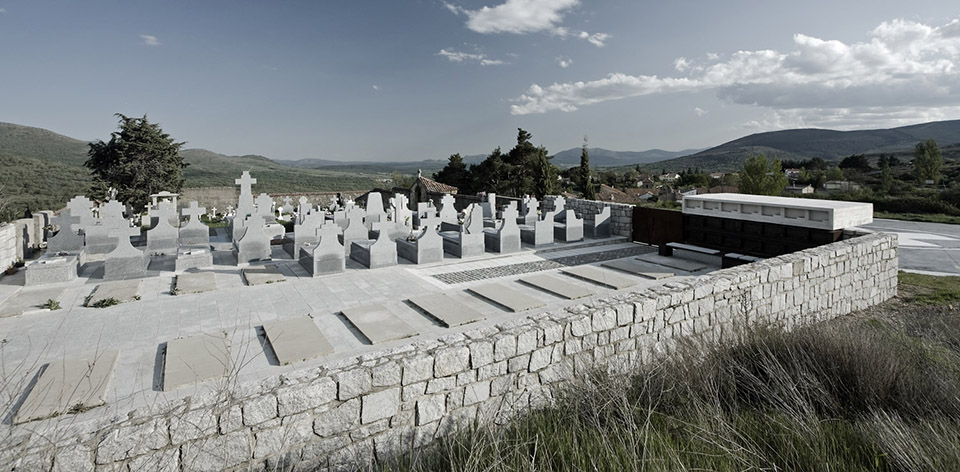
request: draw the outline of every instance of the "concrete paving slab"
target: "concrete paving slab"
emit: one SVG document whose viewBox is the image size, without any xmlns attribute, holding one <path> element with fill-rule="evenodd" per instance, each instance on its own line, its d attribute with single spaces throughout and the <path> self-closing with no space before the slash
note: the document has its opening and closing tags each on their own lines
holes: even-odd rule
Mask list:
<svg viewBox="0 0 960 472">
<path fill-rule="evenodd" d="M 519 281 L 567 299 L 575 299 L 587 297 L 595 294 L 595 292 L 583 286 L 568 282 L 564 280 L 548 274 L 538 274 L 521 278 Z"/>
<path fill-rule="evenodd" d="M 341 312 L 373 345 L 393 340 L 415 336 L 419 333 L 413 329 L 385 307 L 378 304 L 373 304 L 356 307 L 344 308 Z"/>
<path fill-rule="evenodd" d="M 454 327 L 486 319 L 485 315 L 467 306 L 455 296 L 438 293 L 409 298 L 409 301 L 429 314 L 438 320 L 447 327 Z"/>
<path fill-rule="evenodd" d="M 103 282 L 96 286 L 91 294 L 87 299 L 86 306 L 94 306 L 98 303 L 103 303 L 103 301 L 111 298 L 120 303 L 128 302 L 140 299 L 140 292 L 142 284 L 142 280 L 138 279 L 132 279 L 107 282 Z"/>
<path fill-rule="evenodd" d="M 214 291 L 218 289 L 216 278 L 216 273 L 207 271 L 205 272 L 186 272 L 176 276 L 176 283 L 175 287 L 177 294 L 187 294 Z"/>
<path fill-rule="evenodd" d="M 675 276 L 675 272 L 671 272 L 665 271 L 661 268 L 653 267 L 655 266 L 640 263 L 634 260 L 623 259 L 611 261 L 601 263 L 601 266 L 618 270 L 654 280 L 659 280 Z"/>
<path fill-rule="evenodd" d="M 276 283 L 285 281 L 286 277 L 281 272 L 278 266 L 274 264 L 269 264 L 259 267 L 248 267 L 243 269 L 242 273 L 248 285 L 252 286 Z"/>
<path fill-rule="evenodd" d="M 321 332 L 311 317 L 304 316 L 264 323 L 263 328 L 267 338 L 280 364 L 285 365 L 322 356 L 334 352 L 334 348 Z"/>
<path fill-rule="evenodd" d="M 637 281 L 635 279 L 624 277 L 608 270 L 600 269 L 594 266 L 585 265 L 560 270 L 565 274 L 618 290 L 636 285 Z"/>
<path fill-rule="evenodd" d="M 17 424 L 51 417 L 66 413 L 78 413 L 105 404 L 106 392 L 110 385 L 119 351 L 107 351 L 98 355 L 60 359 L 50 362 L 43 370 L 34 386 L 17 412 L 13 421 Z"/>
<path fill-rule="evenodd" d="M 492 301 L 514 312 L 524 311 L 544 306 L 546 303 L 525 293 L 498 283 L 492 283 L 469 288 L 468 290 L 482 297 Z"/>
<path fill-rule="evenodd" d="M 170 391 L 184 386 L 224 377 L 230 372 L 231 362 L 229 341 L 222 335 L 203 334 L 195 336 L 167 341 L 166 351 L 164 359 L 162 391 Z"/>
<path fill-rule="evenodd" d="M 661 256 L 657 254 L 647 254 L 636 257 L 637 260 L 655 264 L 666 267 L 680 270 L 688 272 L 695 272 L 706 268 L 708 266 L 700 262 L 673 257 Z"/>
<path fill-rule="evenodd" d="M 15 295 L 11 297 L 0 305 L 0 318 L 16 316 L 31 312 L 42 310 L 41 306 L 51 299 L 59 301 L 59 300 L 65 289 L 61 287 L 56 288 L 28 289 L 21 290 Z"/>
</svg>

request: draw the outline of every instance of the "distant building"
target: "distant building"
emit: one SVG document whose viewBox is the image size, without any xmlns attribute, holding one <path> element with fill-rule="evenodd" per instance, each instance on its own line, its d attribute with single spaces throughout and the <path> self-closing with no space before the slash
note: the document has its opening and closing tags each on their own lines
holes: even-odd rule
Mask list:
<svg viewBox="0 0 960 472">
<path fill-rule="evenodd" d="M 846 181 L 827 181 L 824 185 L 824 190 L 831 192 L 839 192 L 857 191 L 861 189 L 860 185 L 854 182 Z"/>
<path fill-rule="evenodd" d="M 450 185 L 444 184 L 423 176 L 422 173 L 418 173 L 418 176 L 410 188 L 409 198 L 410 202 L 410 208 L 416 208 L 417 203 L 422 202 L 426 202 L 431 200 L 430 195 L 454 194 L 458 194 L 458 188 Z"/>
<path fill-rule="evenodd" d="M 812 185 L 807 185 L 802 187 L 797 185 L 791 185 L 786 187 L 784 191 L 791 194 L 813 194 L 815 190 Z"/>
<path fill-rule="evenodd" d="M 660 180 L 664 182 L 673 182 L 679 179 L 681 175 L 674 173 L 667 173 L 660 176 Z"/>
<path fill-rule="evenodd" d="M 603 201 L 619 203 L 632 203 L 636 201 L 632 196 L 625 192 L 604 184 L 601 184 L 597 194 L 597 201 Z"/>
<path fill-rule="evenodd" d="M 793 180 L 795 180 L 799 178 L 802 171 L 801 169 L 789 168 L 784 170 L 784 172 L 788 179 Z"/>
<path fill-rule="evenodd" d="M 719 179 L 717 180 L 723 179 L 726 175 L 725 173 L 719 172 L 709 173 L 711 179 Z"/>
<path fill-rule="evenodd" d="M 739 188 L 736 186 L 722 185 L 718 185 L 720 186 L 715 186 L 708 189 L 706 193 L 739 193 Z"/>
</svg>

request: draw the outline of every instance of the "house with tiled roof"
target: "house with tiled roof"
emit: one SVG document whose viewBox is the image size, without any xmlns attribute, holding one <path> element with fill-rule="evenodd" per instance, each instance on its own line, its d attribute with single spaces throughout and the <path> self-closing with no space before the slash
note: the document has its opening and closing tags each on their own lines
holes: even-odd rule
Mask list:
<svg viewBox="0 0 960 472">
<path fill-rule="evenodd" d="M 459 192 L 457 187 L 442 183 L 429 178 L 422 175 L 422 172 L 418 171 L 418 175 L 416 179 L 410 187 L 409 197 L 411 208 L 416 208 L 417 202 L 426 202 L 431 200 L 431 195 L 456 194 Z"/>
</svg>

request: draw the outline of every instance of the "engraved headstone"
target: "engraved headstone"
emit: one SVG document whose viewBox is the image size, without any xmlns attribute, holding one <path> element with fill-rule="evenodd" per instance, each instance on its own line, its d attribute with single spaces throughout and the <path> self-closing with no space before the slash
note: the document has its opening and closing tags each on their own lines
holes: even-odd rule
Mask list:
<svg viewBox="0 0 960 472">
<path fill-rule="evenodd" d="M 83 196 L 76 196 L 67 203 L 67 209 L 69 209 L 72 216 L 79 218 L 73 225 L 73 231 L 81 231 L 85 226 L 92 225 L 96 223 L 93 213 L 93 208 L 94 206 L 92 201 Z"/>
<path fill-rule="evenodd" d="M 73 228 L 74 224 L 79 222 L 81 217 L 72 216 L 70 208 L 66 208 L 61 211 L 59 216 L 54 216 L 51 221 L 51 226 L 60 228 L 58 232 L 47 240 L 47 248 L 48 252 L 56 253 L 60 252 L 77 253 L 83 249 L 84 245 L 84 236 L 76 232 Z"/>
<path fill-rule="evenodd" d="M 117 236 L 116 247 L 105 255 L 103 264 L 104 272 L 104 279 L 111 280 L 144 277 L 147 264 L 147 253 L 132 246 L 130 236 L 138 235 L 140 231 L 137 227 L 126 226 L 112 229 Z"/>
<path fill-rule="evenodd" d="M 350 253 L 352 241 L 361 241 L 369 239 L 369 231 L 364 222 L 364 210 L 357 208 L 352 208 L 347 211 L 347 222 L 340 237 L 341 242 L 344 247 L 345 253 Z"/>
<path fill-rule="evenodd" d="M 270 240 L 264 230 L 265 223 L 262 217 L 258 215 L 250 215 L 244 223 L 245 229 L 244 234 L 236 244 L 235 255 L 236 255 L 238 264 L 245 264 L 256 261 L 267 260 L 271 258 L 271 251 Z"/>
<path fill-rule="evenodd" d="M 339 239 L 341 232 L 340 227 L 329 220 L 318 229 L 319 245 L 301 246 L 299 254 L 299 264 L 313 276 L 334 273 L 343 272 L 345 268 L 345 250 Z"/>
<path fill-rule="evenodd" d="M 187 224 L 181 226 L 179 230 L 179 244 L 182 246 L 205 246 L 209 245 L 209 228 L 201 222 L 200 218 L 207 209 L 204 207 L 200 207 L 197 201 L 191 201 L 189 207 L 183 209 L 181 213 L 189 218 Z"/>
<path fill-rule="evenodd" d="M 443 245 L 444 251 L 458 257 L 472 257 L 482 255 L 485 251 L 483 227 L 483 211 L 480 204 L 472 203 L 465 210 L 465 216 L 464 223 L 458 227 L 458 231 L 446 231 L 439 233 L 443 239 Z"/>
<path fill-rule="evenodd" d="M 521 209 L 521 219 L 523 220 L 523 224 L 532 225 L 538 220 L 538 213 L 540 205 L 535 196 L 525 196 L 522 202 Z"/>
<path fill-rule="evenodd" d="M 511 201 L 509 205 L 505 206 L 502 212 L 503 218 L 497 228 L 484 228 L 486 250 L 501 253 L 507 253 L 518 252 L 520 249 L 520 232 L 517 222 L 518 213 L 516 201 Z"/>
<path fill-rule="evenodd" d="M 365 223 L 368 229 L 373 230 L 374 228 L 374 224 L 385 220 L 385 216 L 386 214 L 383 207 L 383 202 L 381 194 L 378 192 L 369 192 L 367 196 L 365 220 Z"/>
<path fill-rule="evenodd" d="M 96 220 L 94 224 L 84 227 L 85 235 L 85 251 L 89 254 L 106 254 L 118 247 L 118 241 L 124 237 L 128 238 L 139 233 L 139 229 L 135 228 L 133 232 L 129 231 L 131 225 L 123 216 L 123 205 L 116 201 L 110 201 L 100 207 L 100 218 Z"/>
<path fill-rule="evenodd" d="M 449 194 L 445 194 L 441 197 L 440 218 L 443 223 L 458 223 L 458 213 L 455 207 L 455 198 Z"/>
<path fill-rule="evenodd" d="M 153 227 L 146 233 L 147 239 L 147 254 L 151 255 L 170 254 L 176 254 L 179 246 L 179 233 L 178 229 L 170 224 L 169 216 L 177 214 L 171 202 L 161 201 L 158 205 L 158 211 L 156 215 L 156 221 Z"/>
</svg>

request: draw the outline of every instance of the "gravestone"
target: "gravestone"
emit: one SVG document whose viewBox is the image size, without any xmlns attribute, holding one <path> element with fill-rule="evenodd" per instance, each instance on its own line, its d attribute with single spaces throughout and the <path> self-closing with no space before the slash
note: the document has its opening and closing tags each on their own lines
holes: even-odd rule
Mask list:
<svg viewBox="0 0 960 472">
<path fill-rule="evenodd" d="M 483 212 L 480 204 L 472 203 L 465 209 L 465 217 L 463 225 L 458 225 L 456 231 L 444 231 L 439 234 L 443 239 L 443 243 L 444 251 L 455 256 L 460 258 L 480 256 L 484 254 L 485 250 L 483 227 Z"/>
<path fill-rule="evenodd" d="M 488 193 L 486 200 L 481 203 L 483 214 L 483 219 L 491 219 L 495 218 L 496 208 L 496 193 Z"/>
<path fill-rule="evenodd" d="M 351 208 L 347 210 L 347 221 L 342 233 L 340 236 L 340 240 L 345 249 L 345 253 L 351 252 L 351 243 L 355 241 L 361 241 L 369 239 L 369 230 L 364 223 L 364 210 L 357 208 Z"/>
<path fill-rule="evenodd" d="M 306 215 L 299 224 L 294 224 L 294 235 L 292 241 L 285 240 L 283 244 L 284 251 L 293 258 L 297 258 L 299 253 L 299 248 L 307 244 L 315 246 L 321 240 L 317 232 L 325 222 L 325 216 L 323 212 L 315 211 Z"/>
<path fill-rule="evenodd" d="M 156 214 L 154 226 L 146 232 L 147 240 L 147 255 L 176 254 L 179 243 L 179 230 L 169 223 L 171 215 L 177 215 L 172 203 L 163 201 L 158 203 L 159 209 Z"/>
<path fill-rule="evenodd" d="M 518 280 L 521 282 L 551 293 L 566 299 L 575 299 L 592 296 L 595 292 L 587 288 L 547 274 L 536 274 L 524 277 Z"/>
<path fill-rule="evenodd" d="M 157 227 L 159 219 L 166 219 L 170 225 L 175 228 L 179 228 L 179 217 L 177 214 L 176 194 L 164 191 L 150 196 L 153 200 L 153 204 L 147 207 L 147 212 L 150 219 L 150 228 Z M 158 201 L 158 198 L 165 198 L 163 197 L 172 198 L 172 200 L 162 200 Z"/>
<path fill-rule="evenodd" d="M 636 285 L 637 281 L 632 278 L 627 278 L 607 270 L 600 269 L 594 266 L 584 265 L 562 269 L 562 273 L 617 290 L 629 287 Z"/>
<path fill-rule="evenodd" d="M 366 226 L 369 230 L 373 230 L 374 224 L 385 220 L 385 216 L 386 214 L 383 207 L 383 202 L 381 194 L 378 192 L 369 192 L 367 196 L 365 217 L 364 221 Z"/>
<path fill-rule="evenodd" d="M 434 293 L 410 298 L 409 301 L 430 315 L 438 320 L 445 326 L 450 328 L 486 319 L 485 315 L 467 306 L 460 300 L 456 297 L 441 293 Z"/>
<path fill-rule="evenodd" d="M 238 264 L 246 264 L 256 261 L 267 260 L 271 258 L 271 249 L 270 240 L 264 231 L 264 219 L 259 215 L 250 215 L 244 223 L 246 229 L 243 235 L 237 243 L 234 252 L 237 258 Z"/>
<path fill-rule="evenodd" d="M 93 290 L 86 300 L 85 306 L 96 306 L 97 304 L 106 300 L 112 299 L 122 303 L 139 300 L 140 296 L 140 291 L 142 284 L 142 280 L 136 279 L 130 280 L 121 280 L 99 283 Z"/>
<path fill-rule="evenodd" d="M 186 272 L 176 276 L 176 282 L 175 286 L 177 294 L 188 294 L 201 293 L 211 291 L 216 291 L 218 287 L 215 273 L 211 271 L 205 271 L 203 272 Z"/>
<path fill-rule="evenodd" d="M 33 213 L 34 229 L 40 242 L 45 243 L 52 234 L 48 230 L 49 225 L 51 224 L 54 213 L 53 211 L 45 210 Z"/>
<path fill-rule="evenodd" d="M 616 259 L 618 260 L 609 261 L 601 263 L 602 266 L 626 272 L 646 278 L 654 280 L 658 280 L 673 277 L 676 273 L 668 271 L 661 267 L 660 268 L 645 264 L 640 263 L 634 260 L 624 259 Z"/>
<path fill-rule="evenodd" d="M 243 276 L 249 286 L 272 284 L 282 282 L 286 280 L 285 276 L 281 272 L 279 268 L 274 264 L 267 264 L 262 266 L 255 266 L 247 267 L 241 270 Z"/>
<path fill-rule="evenodd" d="M 554 242 L 554 212 L 550 211 L 545 213 L 543 219 L 535 219 L 532 225 L 524 225 L 520 227 L 522 241 L 535 247 L 538 247 L 546 244 L 550 244 Z"/>
<path fill-rule="evenodd" d="M 69 253 L 78 253 L 84 248 L 84 236 L 77 233 L 73 228 L 82 219 L 78 216 L 72 216 L 70 208 L 66 208 L 61 211 L 59 216 L 54 216 L 51 221 L 51 225 L 60 228 L 58 232 L 47 240 L 47 252 L 58 253 L 62 252 Z"/>
<path fill-rule="evenodd" d="M 517 202 L 513 201 L 503 208 L 503 217 L 499 226 L 495 228 L 484 228 L 484 233 L 486 250 L 499 253 L 511 253 L 520 251 L 521 236 L 520 230 L 517 224 L 518 213 L 516 207 Z"/>
<path fill-rule="evenodd" d="M 179 232 L 179 245 L 184 246 L 207 246 L 210 244 L 209 237 L 209 228 L 200 219 L 206 210 L 206 207 L 200 207 L 197 201 L 191 201 L 188 207 L 181 210 L 182 214 L 188 217 L 187 224 L 180 227 Z"/>
<path fill-rule="evenodd" d="M 540 219 L 538 213 L 540 205 L 535 196 L 525 196 L 522 201 L 521 208 L 521 216 L 522 224 L 529 225 L 534 225 L 534 223 Z"/>
<path fill-rule="evenodd" d="M 306 316 L 298 316 L 290 319 L 272 321 L 263 323 L 264 333 L 280 365 L 285 365 L 314 358 L 333 353 L 334 349 L 311 318 Z"/>
<path fill-rule="evenodd" d="M 345 251 L 339 239 L 341 232 L 339 226 L 331 221 L 323 224 L 317 232 L 319 239 L 319 244 L 301 246 L 299 254 L 299 264 L 314 277 L 325 274 L 343 272 L 345 268 Z"/>
<path fill-rule="evenodd" d="M 80 219 L 73 225 L 73 231 L 75 232 L 82 231 L 84 227 L 95 224 L 96 220 L 92 211 L 94 206 L 92 201 L 83 196 L 76 196 L 67 203 L 67 209 L 70 209 L 70 214 Z"/>
<path fill-rule="evenodd" d="M 281 215 L 291 215 L 293 212 L 292 198 L 286 195 L 283 199 L 283 204 L 280 209 Z"/>
<path fill-rule="evenodd" d="M 579 241 L 583 239 L 584 229 L 583 220 L 576 217 L 574 210 L 568 209 L 563 211 L 564 215 L 561 217 L 555 217 L 554 234 L 555 239 L 566 242 Z"/>
<path fill-rule="evenodd" d="M 95 220 L 93 225 L 84 225 L 85 237 L 85 252 L 89 254 L 106 254 L 117 248 L 120 237 L 127 237 L 139 234 L 139 230 L 130 233 L 130 224 L 123 216 L 124 205 L 116 201 L 111 201 L 104 204 L 100 209 L 100 218 Z"/>
<path fill-rule="evenodd" d="M 525 311 L 544 306 L 546 303 L 524 292 L 511 288 L 499 283 L 488 284 L 470 287 L 468 290 L 513 312 Z"/>
<path fill-rule="evenodd" d="M 437 209 L 430 200 L 426 202 L 418 202 L 416 212 L 414 213 L 413 222 L 414 226 L 418 229 L 424 227 L 420 220 L 427 218 L 433 219 L 437 218 Z"/>
<path fill-rule="evenodd" d="M 14 424 L 52 417 L 68 413 L 78 413 L 105 404 L 107 392 L 111 383 L 119 351 L 106 351 L 95 355 L 70 358 L 59 358 L 52 361 L 44 368 L 37 381 L 12 420 Z"/>
<path fill-rule="evenodd" d="M 184 386 L 224 377 L 230 372 L 232 366 L 229 341 L 221 334 L 202 334 L 194 336 L 167 341 L 163 366 L 162 391 L 169 391 Z"/>
<path fill-rule="evenodd" d="M 252 178 L 248 171 L 243 171 L 241 178 L 235 180 L 235 184 L 241 187 L 238 204 L 231 222 L 231 229 L 232 241 L 237 242 L 245 231 L 244 225 L 246 221 L 246 217 L 256 212 L 256 206 L 252 192 L 251 185 L 257 183 L 257 180 Z"/>
<path fill-rule="evenodd" d="M 351 243 L 350 258 L 371 269 L 397 265 L 397 245 L 395 241 L 390 238 L 387 230 L 388 222 L 379 222 L 374 224 L 374 231 L 378 232 L 377 240 L 366 240 L 354 241 Z"/>
<path fill-rule="evenodd" d="M 611 220 L 611 210 L 609 206 L 604 206 L 599 213 L 593 215 L 588 219 L 584 219 L 584 234 L 592 238 L 597 239 L 609 238 L 611 234 L 610 230 Z"/>
<path fill-rule="evenodd" d="M 377 344 L 393 340 L 415 336 L 419 333 L 382 305 L 366 305 L 342 309 L 341 313 L 373 344 Z"/>
<path fill-rule="evenodd" d="M 133 247 L 130 240 L 130 236 L 139 234 L 139 227 L 128 227 L 115 229 L 118 239 L 115 249 L 106 254 L 103 261 L 104 275 L 105 280 L 125 279 L 142 277 L 145 275 L 148 259 L 148 253 Z"/>
<path fill-rule="evenodd" d="M 397 251 L 399 256 L 417 264 L 440 262 L 443 258 L 443 240 L 437 232 L 437 228 L 440 224 L 440 220 L 432 211 L 428 211 L 426 215 L 420 219 L 420 225 L 422 232 L 414 241 L 410 241 L 405 238 L 396 238 Z"/>
<path fill-rule="evenodd" d="M 391 217 L 395 227 L 391 235 L 394 238 L 403 237 L 412 234 L 413 224 L 412 218 L 413 213 L 409 208 L 409 199 L 405 195 L 397 193 L 394 197 L 390 199 L 391 209 Z"/>
<path fill-rule="evenodd" d="M 555 214 L 556 214 L 558 218 L 565 216 L 563 213 L 566 209 L 566 202 L 564 196 L 557 196 L 553 198 L 553 203 L 554 207 L 553 210 Z"/>
<path fill-rule="evenodd" d="M 49 251 L 35 261 L 26 266 L 25 275 L 25 281 L 24 285 L 29 287 L 38 285 L 67 282 L 76 280 L 79 272 L 79 258 L 77 254 L 62 254 Z"/>
<path fill-rule="evenodd" d="M 297 223 L 301 223 L 308 213 L 312 213 L 311 209 L 311 205 L 309 204 L 308 200 L 305 196 L 301 196 L 298 201 L 297 212 L 298 219 Z"/>
<path fill-rule="evenodd" d="M 175 272 L 181 272 L 189 269 L 204 268 L 209 268 L 213 266 L 213 254 L 209 244 L 204 246 L 180 246 L 177 251 L 177 255 L 175 263 Z"/>
<path fill-rule="evenodd" d="M 273 207 L 275 203 L 273 199 L 266 193 L 261 193 L 256 199 L 256 214 L 262 217 L 267 224 L 275 222 L 276 219 Z"/>
<path fill-rule="evenodd" d="M 449 194 L 444 194 L 441 198 L 440 205 L 441 203 L 439 216 L 442 223 L 459 224 L 458 213 L 455 207 L 455 198 Z"/>
</svg>

